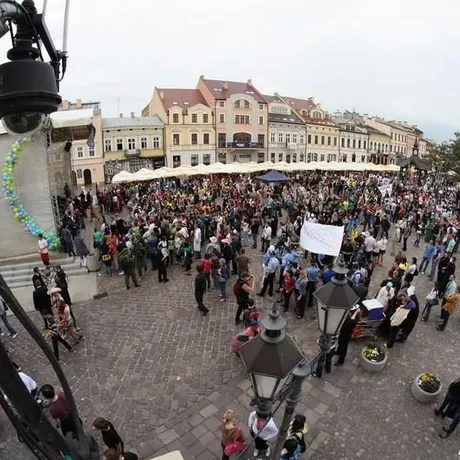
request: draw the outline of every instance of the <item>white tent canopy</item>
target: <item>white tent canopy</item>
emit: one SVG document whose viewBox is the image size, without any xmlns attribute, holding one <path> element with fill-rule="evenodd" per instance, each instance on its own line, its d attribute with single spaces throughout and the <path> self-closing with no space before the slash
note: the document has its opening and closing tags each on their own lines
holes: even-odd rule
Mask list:
<svg viewBox="0 0 460 460">
<path fill-rule="evenodd" d="M 186 177 L 198 175 L 223 174 L 245 174 L 271 170 L 272 169 L 285 172 L 295 172 L 319 170 L 324 171 L 350 172 L 354 171 L 397 172 L 400 168 L 395 165 L 377 165 L 370 163 L 327 162 L 293 163 L 281 162 L 275 163 L 269 161 L 262 163 L 240 163 L 236 162 L 228 164 L 217 163 L 209 165 L 202 165 L 193 166 L 183 165 L 176 168 L 172 168 L 164 167 L 156 170 L 142 169 L 134 174 L 124 171 L 117 174 L 113 177 L 112 183 L 142 181 L 163 178 Z"/>
</svg>

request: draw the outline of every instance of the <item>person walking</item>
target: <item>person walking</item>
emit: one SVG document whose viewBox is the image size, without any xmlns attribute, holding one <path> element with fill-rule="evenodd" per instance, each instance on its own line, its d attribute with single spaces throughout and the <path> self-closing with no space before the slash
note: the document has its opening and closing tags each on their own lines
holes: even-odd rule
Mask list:
<svg viewBox="0 0 460 460">
<path fill-rule="evenodd" d="M 460 288 L 457 288 L 455 293 L 452 294 L 445 297 L 445 301 L 441 308 L 441 318 L 442 322 L 437 328 L 438 331 L 444 331 L 446 327 L 451 314 L 455 313 L 457 309 L 460 302 Z"/>
<path fill-rule="evenodd" d="M 460 402 L 460 379 L 457 379 L 449 384 L 448 390 L 442 403 L 439 407 L 434 410 L 436 416 L 444 418 L 448 416 L 452 418 L 452 422 L 448 428 L 443 428 L 444 433 L 438 435 L 442 438 L 447 438 L 455 429 L 460 422 L 460 412 L 459 408 Z"/>
<path fill-rule="evenodd" d="M 61 229 L 61 236 L 63 240 L 64 244 L 64 249 L 66 253 L 67 253 L 69 257 L 74 257 L 76 256 L 74 248 L 74 244 L 72 234 L 67 224 Z"/>
<path fill-rule="evenodd" d="M 227 299 L 227 291 L 226 289 L 228 280 L 230 277 L 229 268 L 224 258 L 220 258 L 219 261 L 218 277 L 220 293 L 220 301 L 224 303 Z"/>
<path fill-rule="evenodd" d="M 135 259 L 132 253 L 129 249 L 125 247 L 118 255 L 118 262 L 121 269 L 124 273 L 126 289 L 130 290 L 130 279 L 132 279 L 135 287 L 140 287 L 137 280 L 135 270 Z"/>
<path fill-rule="evenodd" d="M 0 296 L 0 318 L 8 331 L 11 338 L 15 338 L 18 334 L 14 327 L 10 324 L 7 317 L 7 313 L 8 307 L 5 301 Z M 2 332 L 0 327 L 0 336 L 4 336 L 3 330 Z"/>
<path fill-rule="evenodd" d="M 169 256 L 169 252 L 167 246 L 167 241 L 166 236 L 162 235 L 158 244 L 158 248 L 157 252 L 158 258 L 158 279 L 159 283 L 163 282 L 167 283 L 169 280 L 167 276 L 167 271 L 166 267 Z"/>
<path fill-rule="evenodd" d="M 49 266 L 50 262 L 49 254 L 48 249 L 48 244 L 46 240 L 44 239 L 43 234 L 39 234 L 38 237 L 38 243 L 37 241 L 38 248 L 38 252 L 40 256 L 43 263 L 46 267 Z"/>
<path fill-rule="evenodd" d="M 349 343 L 352 337 L 353 331 L 359 319 L 360 310 L 359 305 L 355 305 L 348 314 L 341 329 L 338 340 L 338 347 L 335 353 L 339 357 L 334 366 L 340 366 L 344 364 L 348 349 Z"/>
<path fill-rule="evenodd" d="M 195 278 L 195 298 L 197 302 L 198 309 L 201 311 L 203 316 L 205 316 L 210 312 L 206 307 L 203 302 L 204 295 L 206 291 L 207 283 L 206 275 L 204 274 L 203 269 L 201 263 L 196 265 L 197 274 Z"/>
<path fill-rule="evenodd" d="M 438 300 L 439 292 L 439 284 L 436 282 L 430 292 L 426 297 L 426 302 L 424 310 L 422 311 L 421 320 L 423 322 L 427 322 L 429 318 L 431 312 L 431 308 L 434 306 L 439 304 L 439 298 Z"/>
<path fill-rule="evenodd" d="M 92 427 L 94 431 L 100 432 L 105 445 L 110 449 L 115 449 L 121 456 L 124 452 L 124 444 L 121 438 L 111 422 L 106 419 L 102 417 L 97 417 L 93 422 Z"/>
<path fill-rule="evenodd" d="M 249 308 L 250 300 L 254 304 L 253 299 L 250 299 L 249 296 L 254 290 L 255 282 L 255 277 L 244 271 L 239 277 L 233 287 L 233 292 L 236 297 L 238 307 L 235 318 L 235 324 L 237 325 L 241 323 L 241 315 L 243 311 Z"/>
<path fill-rule="evenodd" d="M 34 308 L 42 315 L 44 322 L 44 329 L 48 329 L 48 325 L 47 321 L 43 315 L 44 313 L 47 315 L 52 315 L 52 311 L 51 300 L 49 293 L 48 295 L 48 290 L 45 286 L 39 285 L 35 287 L 33 294 L 33 298 Z"/>
<path fill-rule="evenodd" d="M 235 410 L 227 409 L 224 414 L 221 424 L 221 443 L 223 452 L 222 456 L 222 460 L 229 460 L 231 455 L 235 455 L 244 450 L 246 441 L 242 428 L 239 425 L 236 420 Z"/>
<path fill-rule="evenodd" d="M 88 249 L 81 233 L 82 232 L 78 232 L 76 236 L 74 237 L 75 251 L 77 255 L 80 259 L 80 267 L 84 267 L 83 268 L 87 267 L 86 260 L 88 253 L 89 255 L 89 251 Z"/>
<path fill-rule="evenodd" d="M 57 287 L 61 289 L 61 294 L 66 304 L 70 306 L 72 304 L 70 296 L 68 289 L 68 277 L 60 265 L 57 265 L 56 268 L 55 282 L 56 286 Z"/>
<path fill-rule="evenodd" d="M 435 251 L 435 248 L 433 240 L 429 240 L 431 241 L 426 245 L 422 261 L 419 268 L 419 272 L 423 275 L 424 275 L 427 268 L 431 259 L 432 258 Z"/>
</svg>

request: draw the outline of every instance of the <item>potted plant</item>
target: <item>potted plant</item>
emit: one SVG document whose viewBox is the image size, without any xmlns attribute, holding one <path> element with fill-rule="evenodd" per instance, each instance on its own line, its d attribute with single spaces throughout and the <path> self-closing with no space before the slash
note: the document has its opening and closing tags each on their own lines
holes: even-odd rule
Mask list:
<svg viewBox="0 0 460 460">
<path fill-rule="evenodd" d="M 435 374 L 424 372 L 416 377 L 411 387 L 411 392 L 415 399 L 423 403 L 433 403 L 442 391 L 442 384 L 439 378 Z"/>
<path fill-rule="evenodd" d="M 360 366 L 366 371 L 374 373 L 378 372 L 382 372 L 387 362 L 388 358 L 388 350 L 385 345 L 369 344 L 362 350 L 360 360 Z"/>
</svg>

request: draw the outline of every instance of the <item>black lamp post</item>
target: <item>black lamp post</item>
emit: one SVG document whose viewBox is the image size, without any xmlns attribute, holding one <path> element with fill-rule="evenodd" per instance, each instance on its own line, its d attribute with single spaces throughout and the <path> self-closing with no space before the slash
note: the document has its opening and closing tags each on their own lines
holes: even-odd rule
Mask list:
<svg viewBox="0 0 460 460">
<path fill-rule="evenodd" d="M 314 294 L 317 300 L 318 324 L 321 334 L 319 342 L 320 346 L 319 352 L 311 361 L 307 362 L 300 349 L 290 337 L 286 335 L 284 329 L 286 322 L 277 310 L 276 302 L 268 317 L 262 320 L 263 331 L 259 336 L 248 342 L 240 349 L 240 355 L 250 377 L 253 391 L 255 396 L 253 402 L 260 412 L 271 414 L 273 401 L 285 401 L 286 407 L 276 444 L 271 457 L 274 460 L 279 460 L 280 456 L 296 406 L 300 398 L 303 381 L 312 374 L 312 367 L 316 366 L 315 375 L 320 376 L 324 365 L 330 361 L 334 338 L 338 335 L 349 311 L 359 299 L 353 290 L 348 284 L 346 278 L 348 272 L 342 260 L 334 268 L 336 274 L 329 283 L 318 289 Z M 279 403 L 274 412 L 280 407 Z"/>
</svg>

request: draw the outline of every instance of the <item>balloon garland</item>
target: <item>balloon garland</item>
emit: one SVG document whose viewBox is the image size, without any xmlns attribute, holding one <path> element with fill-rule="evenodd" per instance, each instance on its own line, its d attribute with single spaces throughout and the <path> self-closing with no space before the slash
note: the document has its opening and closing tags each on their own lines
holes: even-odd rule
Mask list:
<svg viewBox="0 0 460 460">
<path fill-rule="evenodd" d="M 28 214 L 16 193 L 15 186 L 15 168 L 19 160 L 20 154 L 22 150 L 22 145 L 32 141 L 31 137 L 17 139 L 10 149 L 3 165 L 2 173 L 3 185 L 2 184 L 3 195 L 10 207 L 16 220 L 24 227 L 24 231 L 29 233 L 36 237 L 41 233 L 47 242 L 50 249 L 57 249 L 60 245 L 60 241 L 57 235 L 53 232 L 47 232 L 40 228 L 32 217 Z"/>
</svg>

